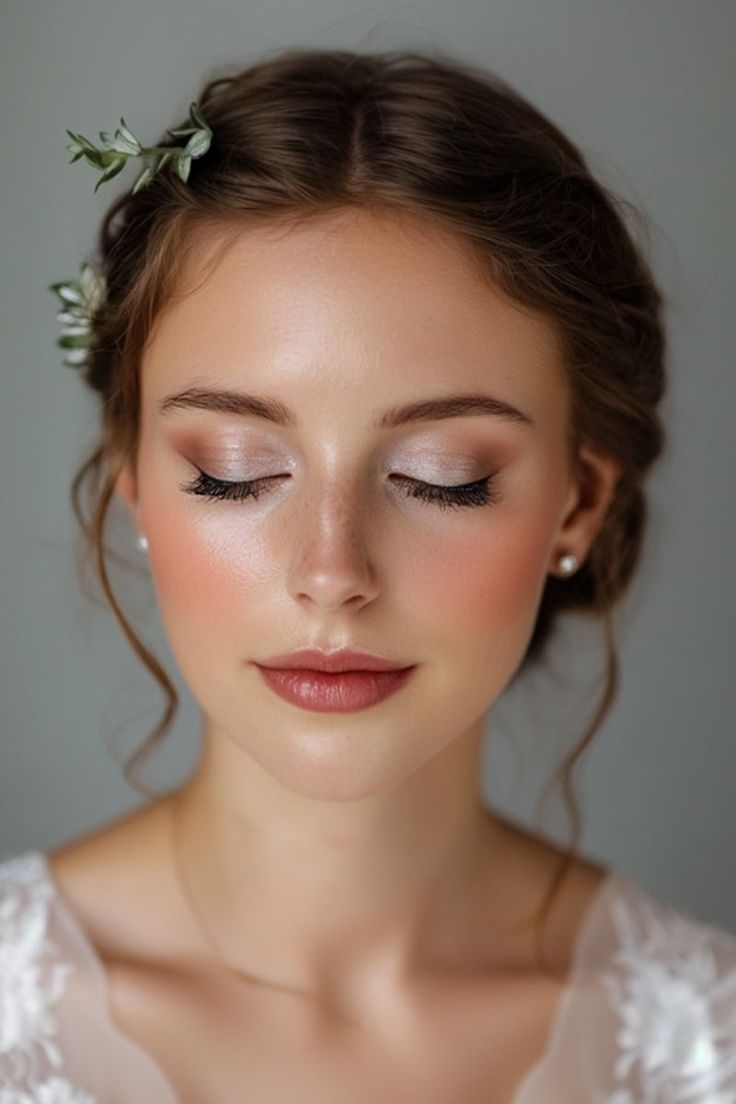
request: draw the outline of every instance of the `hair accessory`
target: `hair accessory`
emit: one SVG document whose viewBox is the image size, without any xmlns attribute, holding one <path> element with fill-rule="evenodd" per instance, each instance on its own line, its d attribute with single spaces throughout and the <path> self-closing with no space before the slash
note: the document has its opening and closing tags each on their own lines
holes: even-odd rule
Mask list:
<svg viewBox="0 0 736 1104">
<path fill-rule="evenodd" d="M 558 560 L 558 566 L 563 575 L 567 576 L 573 574 L 579 566 L 579 561 L 577 556 L 573 553 L 565 553 Z"/>
<path fill-rule="evenodd" d="M 60 299 L 61 308 L 57 313 L 57 318 L 63 325 L 62 336 L 57 339 L 56 345 L 67 351 L 62 363 L 70 367 L 78 367 L 87 361 L 93 317 L 104 301 L 106 290 L 104 277 L 89 263 L 82 262 L 79 280 L 60 281 L 49 285 L 49 290 L 56 292 Z"/>
<path fill-rule="evenodd" d="M 102 148 L 97 147 L 82 135 L 66 130 L 73 141 L 67 148 L 73 155 L 70 164 L 82 157 L 103 172 L 95 186 L 95 193 L 103 182 L 116 176 L 124 167 L 130 157 L 142 157 L 146 166 L 134 184 L 132 191 L 136 193 L 149 184 L 155 174 L 169 161 L 173 161 L 175 170 L 183 181 L 187 181 L 192 159 L 201 157 L 209 149 L 213 132 L 203 118 L 196 102 L 191 102 L 190 111 L 191 127 L 167 131 L 172 137 L 191 136 L 184 147 L 159 146 L 143 147 L 130 131 L 121 116 L 120 126 L 112 137 L 105 131 L 99 131 Z"/>
<path fill-rule="evenodd" d="M 142 552 L 147 552 L 149 547 L 147 539 L 145 535 L 140 532 L 137 537 L 137 542 L 138 546 Z"/>
<path fill-rule="evenodd" d="M 213 132 L 202 116 L 196 101 L 191 103 L 190 110 L 191 127 L 166 131 L 173 137 L 190 136 L 183 147 L 143 147 L 127 127 L 122 117 L 114 136 L 102 130 L 100 136 L 103 148 L 98 148 L 82 135 L 66 130 L 73 141 L 67 148 L 73 155 L 70 164 L 82 157 L 102 171 L 94 190 L 121 171 L 130 157 L 141 156 L 146 166 L 133 186 L 132 192 L 136 193 L 148 185 L 156 173 L 170 161 L 183 182 L 188 179 L 191 160 L 202 156 L 210 147 Z M 55 344 L 67 352 L 62 362 L 69 367 L 79 367 L 87 363 L 94 316 L 104 302 L 107 290 L 104 275 L 86 260 L 81 264 L 79 278 L 53 283 L 47 287 L 59 296 L 61 308 L 56 317 L 63 325 L 63 332 Z"/>
</svg>

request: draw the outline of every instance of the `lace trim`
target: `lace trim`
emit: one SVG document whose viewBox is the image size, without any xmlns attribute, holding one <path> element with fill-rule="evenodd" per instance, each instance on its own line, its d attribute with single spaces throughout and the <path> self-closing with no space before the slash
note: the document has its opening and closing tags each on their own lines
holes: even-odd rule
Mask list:
<svg viewBox="0 0 736 1104">
<path fill-rule="evenodd" d="M 48 914 L 55 891 L 45 878 L 42 856 L 37 852 L 28 852 L 0 863 L 0 1047 L 0 1104 L 97 1104 L 95 1097 L 59 1075 L 63 1070 L 63 1057 L 57 1042 L 58 1024 L 53 1008 L 63 995 L 69 975 L 76 969 L 72 962 L 57 961 L 59 948 L 48 938 Z"/>
<path fill-rule="evenodd" d="M 634 903 L 624 897 L 612 900 L 611 911 L 616 937 L 610 960 L 612 968 L 598 974 L 618 1018 L 616 1039 L 619 1049 L 612 1072 L 619 1088 L 605 1100 L 605 1104 L 736 1104 L 736 940 L 727 932 L 684 913 L 627 879 L 635 894 Z M 732 968 L 719 967 L 715 951 L 718 945 L 725 949 Z M 638 1085 L 636 1097 L 621 1083 Z"/>
</svg>

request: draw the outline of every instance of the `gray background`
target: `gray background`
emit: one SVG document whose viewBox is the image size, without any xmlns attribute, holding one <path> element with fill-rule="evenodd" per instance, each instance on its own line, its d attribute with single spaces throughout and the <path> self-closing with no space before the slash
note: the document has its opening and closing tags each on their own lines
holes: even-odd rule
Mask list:
<svg viewBox="0 0 736 1104">
<path fill-rule="evenodd" d="M 3 0 L 1 20 L 2 168 L 1 240 L 0 572 L 2 749 L 0 765 L 0 857 L 31 847 L 47 848 L 101 825 L 140 804 L 109 749 L 128 755 L 158 719 L 162 699 L 103 606 L 84 596 L 75 573 L 76 530 L 68 499 L 69 481 L 95 437 L 96 407 L 57 350 L 56 300 L 46 284 L 76 275 L 104 208 L 138 173 L 134 166 L 94 194 L 97 172 L 84 162 L 68 165 L 66 127 L 96 139 L 100 129 L 114 129 L 121 115 L 145 143 L 185 114 L 205 75 L 221 64 L 249 62 L 288 45 L 319 45 L 371 50 L 436 46 L 494 70 L 517 87 L 576 140 L 603 182 L 644 209 L 650 223 L 650 255 L 668 303 L 670 389 L 665 404 L 671 445 L 651 480 L 651 525 L 644 562 L 619 619 L 622 689 L 577 776 L 583 821 L 582 847 L 587 854 L 621 869 L 701 918 L 736 931 L 734 686 L 734 377 L 731 346 L 734 276 L 734 76 L 729 64 L 736 28 L 736 7 L 728 0 L 616 0 L 463 0 L 363 6 L 313 0 L 288 0 L 267 9 L 226 0 L 126 0 L 126 4 L 85 0 Z M 561 841 L 567 832 L 562 803 L 553 799 L 535 823 L 535 798 L 592 711 L 602 655 L 594 625 L 570 620 L 556 641 L 550 670 L 522 683 L 492 710 L 483 783 L 490 800 L 509 814 Z M 185 777 L 194 763 L 200 716 L 167 651 L 144 566 L 122 512 L 113 519 L 112 536 L 134 566 L 113 576 L 133 624 L 174 675 L 184 700 L 174 730 L 144 777 L 164 789 Z"/>
</svg>

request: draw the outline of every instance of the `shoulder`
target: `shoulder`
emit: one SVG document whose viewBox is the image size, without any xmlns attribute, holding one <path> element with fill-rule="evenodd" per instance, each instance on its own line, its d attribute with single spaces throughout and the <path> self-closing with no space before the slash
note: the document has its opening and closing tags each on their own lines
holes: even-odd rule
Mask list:
<svg viewBox="0 0 736 1104">
<path fill-rule="evenodd" d="M 615 1082 L 605 1104 L 626 1104 L 641 1099 L 736 1101 L 736 935 L 670 902 L 634 879 L 613 871 L 588 948 L 590 975 L 599 986 L 613 1020 L 616 1055 L 612 1073 Z"/>
<path fill-rule="evenodd" d="M 176 941 L 178 897 L 168 858 L 168 818 L 170 802 L 166 798 L 138 809 L 51 850 L 47 856 L 48 866 L 60 897 L 73 914 L 96 955 L 108 966 L 141 958 L 153 962 L 166 961 Z"/>
<path fill-rule="evenodd" d="M 67 960 L 52 936 L 52 920 L 56 901 L 54 888 L 48 877 L 43 852 L 33 850 L 0 860 L 0 1097 L 6 1098 L 6 1089 L 32 1091 L 35 1095 L 16 1099 L 63 1100 L 71 1104 L 94 1104 L 94 1098 L 68 1081 L 63 1075 L 64 1057 L 58 1039 L 58 1006 L 76 964 Z"/>
</svg>

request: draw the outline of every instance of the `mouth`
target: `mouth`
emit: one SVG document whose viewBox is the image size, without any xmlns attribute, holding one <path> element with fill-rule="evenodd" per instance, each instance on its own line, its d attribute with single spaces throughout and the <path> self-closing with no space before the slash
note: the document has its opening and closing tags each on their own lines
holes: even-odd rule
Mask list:
<svg viewBox="0 0 736 1104">
<path fill-rule="evenodd" d="M 315 712 L 356 712 L 379 704 L 398 691 L 408 682 L 417 666 L 412 666 L 379 670 L 358 670 L 328 671 L 305 668 L 284 668 L 270 667 L 256 663 L 262 677 L 267 686 L 282 699 L 302 709 Z"/>
</svg>

